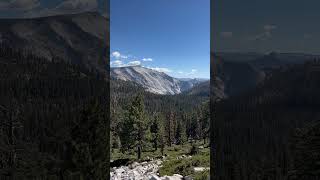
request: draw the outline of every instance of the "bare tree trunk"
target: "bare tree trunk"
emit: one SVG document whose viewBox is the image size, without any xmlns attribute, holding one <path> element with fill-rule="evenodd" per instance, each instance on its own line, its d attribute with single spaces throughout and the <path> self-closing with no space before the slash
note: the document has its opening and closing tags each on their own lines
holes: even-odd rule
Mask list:
<svg viewBox="0 0 320 180">
<path fill-rule="evenodd" d="M 163 157 L 164 154 L 164 144 L 162 142 L 161 147 L 161 153 Z"/>
<path fill-rule="evenodd" d="M 137 156 L 140 161 L 141 158 L 141 144 L 138 144 L 137 152 Z"/>
</svg>

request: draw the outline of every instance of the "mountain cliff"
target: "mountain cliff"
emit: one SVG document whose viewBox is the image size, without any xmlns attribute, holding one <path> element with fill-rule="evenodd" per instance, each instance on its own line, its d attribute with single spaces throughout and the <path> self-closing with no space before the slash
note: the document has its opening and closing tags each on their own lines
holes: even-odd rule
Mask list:
<svg viewBox="0 0 320 180">
<path fill-rule="evenodd" d="M 195 85 L 203 81 L 202 79 L 180 79 L 172 77 L 163 72 L 161 72 L 140 66 L 130 66 L 126 67 L 117 67 L 111 68 L 111 77 L 117 79 L 134 82 L 140 85 L 150 92 L 157 94 L 166 94 L 170 95 L 179 94 L 186 91 L 190 89 Z"/>
</svg>

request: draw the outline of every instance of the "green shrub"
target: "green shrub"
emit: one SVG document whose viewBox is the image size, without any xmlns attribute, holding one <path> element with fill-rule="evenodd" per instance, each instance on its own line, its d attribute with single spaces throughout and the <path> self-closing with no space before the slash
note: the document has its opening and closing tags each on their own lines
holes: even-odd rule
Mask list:
<svg viewBox="0 0 320 180">
<path fill-rule="evenodd" d="M 193 167 L 210 167 L 210 154 L 208 153 L 199 153 L 199 154 L 190 158 L 180 159 L 175 159 L 169 160 L 164 162 L 162 167 L 161 167 L 159 171 L 161 176 L 167 175 L 180 174 L 184 176 L 187 176 L 194 175 Z"/>
<path fill-rule="evenodd" d="M 190 155 L 194 155 L 198 154 L 199 150 L 197 149 L 199 148 L 194 145 L 193 144 L 191 148 L 190 149 L 189 155 L 190 153 Z"/>
<path fill-rule="evenodd" d="M 207 171 L 199 172 L 196 173 L 192 176 L 194 180 L 208 180 L 209 174 L 210 176 L 210 172 L 208 169 Z"/>
</svg>

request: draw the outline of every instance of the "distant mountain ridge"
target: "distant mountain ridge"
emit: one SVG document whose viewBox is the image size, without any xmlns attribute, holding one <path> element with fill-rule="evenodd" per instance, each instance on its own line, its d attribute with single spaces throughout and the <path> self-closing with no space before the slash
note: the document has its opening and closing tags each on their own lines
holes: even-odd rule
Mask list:
<svg viewBox="0 0 320 180">
<path fill-rule="evenodd" d="M 140 66 L 130 66 L 126 67 L 115 67 L 111 68 L 111 72 L 110 73 L 112 78 L 119 79 L 125 81 L 129 81 L 134 82 L 142 86 L 148 91 L 153 93 L 158 94 L 170 95 L 179 94 L 186 91 L 190 89 L 196 85 L 204 81 L 203 79 L 181 79 L 172 77 L 163 72 L 161 72 Z"/>
<path fill-rule="evenodd" d="M 109 45 L 109 29 L 107 24 L 109 20 L 101 15 L 97 12 L 84 12 L 86 13 L 51 16 L 28 19 L 0 19 L 0 43 L 5 44 L 16 49 L 20 49 L 28 51 L 38 56 L 44 57 L 50 60 L 55 57 L 58 57 L 75 64 L 81 64 L 91 69 L 94 69 L 106 73 L 106 69 Z"/>
<path fill-rule="evenodd" d="M 213 54 L 213 72 L 215 78 L 212 87 L 213 95 L 222 98 L 233 96 L 245 92 L 254 88 L 259 84 L 264 82 L 265 78 L 269 76 L 273 69 L 281 68 L 296 64 L 301 64 L 314 58 L 319 58 L 320 56 L 300 53 L 282 53 L 272 52 L 268 54 L 256 53 L 229 53 L 226 52 L 220 53 Z M 135 82 L 145 88 L 150 92 L 158 94 L 174 94 L 185 93 L 206 95 L 209 91 L 207 87 L 210 87 L 208 83 L 203 85 L 204 79 L 174 78 L 167 75 L 167 74 L 137 66 L 132 67 L 112 68 L 111 71 L 111 76 L 122 80 Z"/>
<path fill-rule="evenodd" d="M 270 58 L 277 59 L 279 64 L 299 64 L 303 63 L 307 60 L 309 60 L 315 58 L 320 58 L 320 55 L 315 54 L 299 53 L 289 53 L 275 52 L 265 53 L 245 52 L 216 52 L 211 54 L 213 55 L 213 56 L 222 58 L 224 61 L 233 62 L 238 62 L 249 63 L 247 62 L 256 63 L 260 63 L 264 62 L 261 60 L 268 58 Z"/>
<path fill-rule="evenodd" d="M 290 66 L 297 64 L 302 64 L 308 61 L 315 59 L 320 58 L 320 55 L 307 54 L 301 53 L 284 53 L 272 52 L 267 54 L 257 53 L 223 52 L 218 53 L 211 53 L 212 61 L 212 71 L 214 79 L 216 83 L 213 83 L 213 89 L 217 89 L 214 94 L 218 93 L 220 97 L 226 97 L 240 94 L 254 88 L 259 84 L 264 82 L 265 78 L 270 76 L 274 69 L 283 68 L 287 68 Z"/>
<path fill-rule="evenodd" d="M 193 95 L 206 97 L 210 97 L 210 81 L 208 80 L 206 81 L 204 81 L 199 83 L 195 85 L 191 88 L 185 92 L 184 93 L 189 95 Z"/>
</svg>

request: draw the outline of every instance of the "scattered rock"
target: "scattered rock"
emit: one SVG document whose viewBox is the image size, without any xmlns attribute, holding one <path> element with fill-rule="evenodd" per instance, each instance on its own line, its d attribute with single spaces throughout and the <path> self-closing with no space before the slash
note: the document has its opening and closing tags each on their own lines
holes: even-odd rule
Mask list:
<svg viewBox="0 0 320 180">
<path fill-rule="evenodd" d="M 160 177 L 158 172 L 160 167 L 163 162 L 164 161 L 157 159 L 159 160 L 154 160 L 146 162 L 142 162 L 142 163 L 135 162 L 127 166 L 123 166 L 116 168 L 112 168 L 110 174 L 111 180 L 124 180 L 122 179 L 131 180 L 181 180 L 183 179 L 188 180 L 192 180 L 193 178 L 189 176 L 183 177 L 183 176 L 179 174 L 175 174 L 171 176 L 168 176 Z M 209 170 L 211 168 L 205 167 L 194 167 L 193 171 L 197 172 L 206 171 L 204 170 Z M 189 158 L 189 156 L 182 156 L 179 158 Z"/>
<path fill-rule="evenodd" d="M 165 180 L 182 180 L 183 178 L 184 177 L 178 174 L 174 174 L 173 176 L 165 176 L 160 179 Z"/>
<path fill-rule="evenodd" d="M 121 167 L 115 170 L 116 175 L 117 174 L 122 174 L 125 170 Z"/>
<path fill-rule="evenodd" d="M 162 161 L 158 160 L 154 161 L 156 162 L 156 166 L 157 164 L 158 166 L 162 164 Z"/>
<path fill-rule="evenodd" d="M 183 155 L 176 157 L 177 160 L 182 159 L 191 158 L 193 156 L 188 155 L 190 156 L 184 155 Z"/>
<path fill-rule="evenodd" d="M 195 167 L 192 169 L 196 172 L 200 172 L 208 170 L 210 170 L 210 168 L 208 167 Z"/>
<path fill-rule="evenodd" d="M 183 176 L 179 174 L 174 174 L 172 175 L 180 178 L 183 178 Z"/>
<path fill-rule="evenodd" d="M 156 175 L 152 175 L 148 178 L 151 180 L 161 180 L 161 178 Z"/>
<path fill-rule="evenodd" d="M 161 179 L 157 174 L 162 163 L 162 161 L 160 160 L 155 160 L 157 161 L 152 161 L 144 162 L 140 163 L 136 162 L 133 163 L 128 166 L 123 166 L 116 168 L 112 168 L 111 173 L 110 171 L 111 180 L 120 180 L 124 179 L 131 180 L 148 180 L 152 178 L 154 180 L 161 180 Z"/>
<path fill-rule="evenodd" d="M 183 180 L 193 180 L 193 178 L 189 176 L 187 176 L 183 178 L 185 179 Z"/>
<path fill-rule="evenodd" d="M 129 165 L 130 169 L 134 169 L 135 167 L 139 166 L 139 163 L 137 162 L 135 162 Z"/>
</svg>

